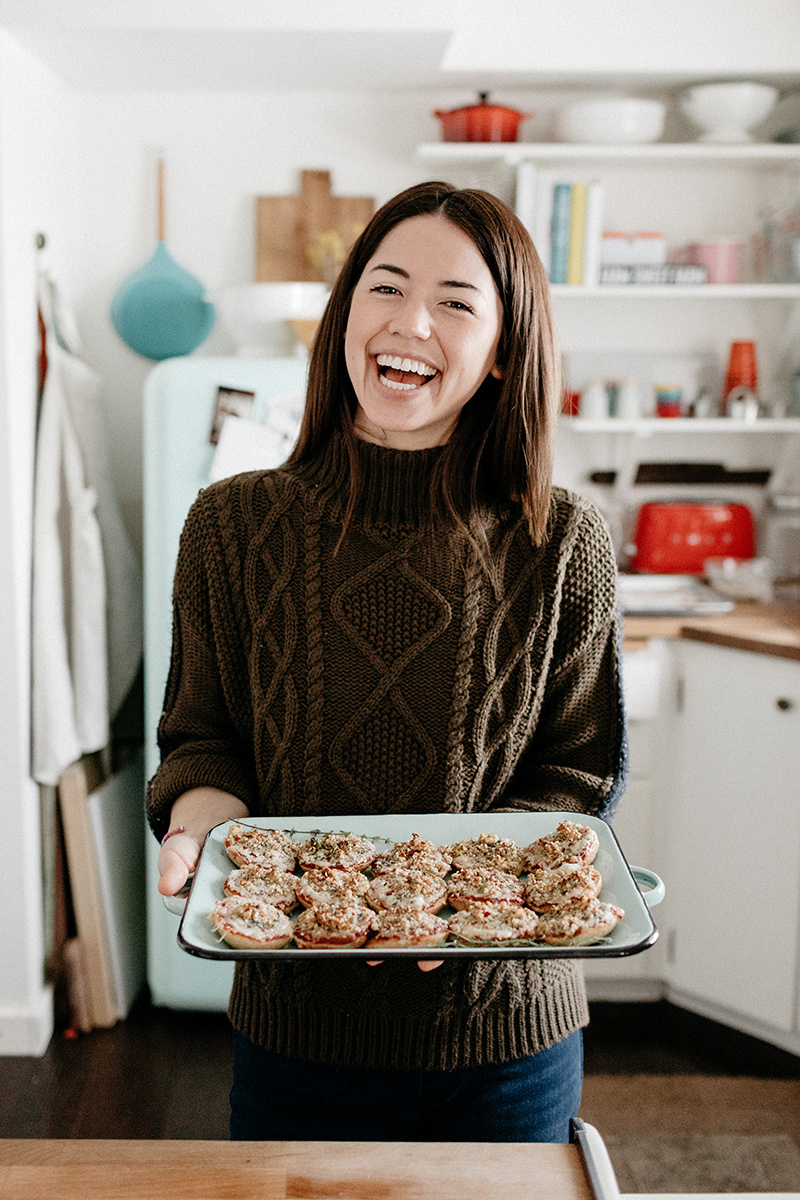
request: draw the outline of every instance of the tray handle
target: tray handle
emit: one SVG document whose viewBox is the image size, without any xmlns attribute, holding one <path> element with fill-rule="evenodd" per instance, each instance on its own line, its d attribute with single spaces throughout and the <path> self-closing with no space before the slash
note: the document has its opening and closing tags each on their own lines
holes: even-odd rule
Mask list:
<svg viewBox="0 0 800 1200">
<path fill-rule="evenodd" d="M 665 895 L 665 886 L 663 881 L 656 873 L 649 869 L 631 865 L 630 870 L 648 908 L 652 908 L 661 903 Z"/>
<path fill-rule="evenodd" d="M 193 876 L 190 876 L 185 885 L 176 893 L 170 896 L 162 896 L 164 907 L 171 913 L 178 916 L 182 916 L 185 910 L 186 904 L 191 886 Z"/>
</svg>

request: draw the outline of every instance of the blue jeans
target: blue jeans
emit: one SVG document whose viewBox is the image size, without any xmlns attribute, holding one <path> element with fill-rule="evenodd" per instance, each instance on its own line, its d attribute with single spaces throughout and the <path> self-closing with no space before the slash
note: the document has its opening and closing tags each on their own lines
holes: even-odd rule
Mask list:
<svg viewBox="0 0 800 1200">
<path fill-rule="evenodd" d="M 570 1117 L 576 1116 L 581 1100 L 583 1057 L 581 1030 L 531 1057 L 505 1063 L 451 1070 L 377 1070 L 335 1067 L 288 1058 L 263 1050 L 238 1033 L 234 1033 L 234 1069 L 231 1099 L 230 1135 L 233 1140 L 410 1141 L 477 1142 L 568 1142 Z"/>
</svg>

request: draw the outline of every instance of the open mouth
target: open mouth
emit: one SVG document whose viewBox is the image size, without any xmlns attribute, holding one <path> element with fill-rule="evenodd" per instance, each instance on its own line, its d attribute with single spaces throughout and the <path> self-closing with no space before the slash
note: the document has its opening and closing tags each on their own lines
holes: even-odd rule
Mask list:
<svg viewBox="0 0 800 1200">
<path fill-rule="evenodd" d="M 382 381 L 387 387 L 400 391 L 414 390 L 426 385 L 434 377 L 440 373 L 435 368 L 423 362 L 417 360 L 384 354 L 380 354 L 375 357 L 379 375 Z"/>
</svg>

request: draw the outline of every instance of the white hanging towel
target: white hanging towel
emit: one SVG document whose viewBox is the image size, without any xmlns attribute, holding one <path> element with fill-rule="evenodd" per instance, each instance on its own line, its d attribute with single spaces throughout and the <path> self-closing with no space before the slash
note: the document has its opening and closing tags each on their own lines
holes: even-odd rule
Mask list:
<svg viewBox="0 0 800 1200">
<path fill-rule="evenodd" d="M 81 452 L 70 413 L 67 395 L 69 391 L 97 392 L 98 379 L 86 365 L 63 350 L 48 329 L 47 342 L 47 369 L 41 404 L 37 441 L 34 513 L 32 607 L 32 774 L 39 783 L 56 784 L 64 768 L 85 753 L 102 749 L 108 743 L 109 725 L 105 571 L 95 489 L 86 486 Z"/>
</svg>

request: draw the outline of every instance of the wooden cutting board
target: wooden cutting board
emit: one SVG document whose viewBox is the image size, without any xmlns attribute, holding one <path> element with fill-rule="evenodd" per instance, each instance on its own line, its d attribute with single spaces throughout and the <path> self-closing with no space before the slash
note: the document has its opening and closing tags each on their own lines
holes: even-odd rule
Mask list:
<svg viewBox="0 0 800 1200">
<path fill-rule="evenodd" d="M 347 251 L 374 214 L 374 198 L 359 196 L 337 196 L 332 194 L 330 173 L 325 170 L 306 170 L 301 173 L 300 194 L 289 196 L 261 196 L 256 198 L 256 247 L 255 282 L 325 280 L 325 272 L 310 261 L 307 250 L 322 234 L 336 234 Z"/>
<path fill-rule="evenodd" d="M 13 1139 L 0 1142 L 0 1194 L 4 1200 L 40 1200 L 48 1195 L 64 1200 L 227 1200 L 445 1200 L 449 1197 L 471 1200 L 590 1200 L 591 1195 L 576 1146 L 552 1144 L 233 1142 L 89 1139 L 59 1140 Z"/>
</svg>

